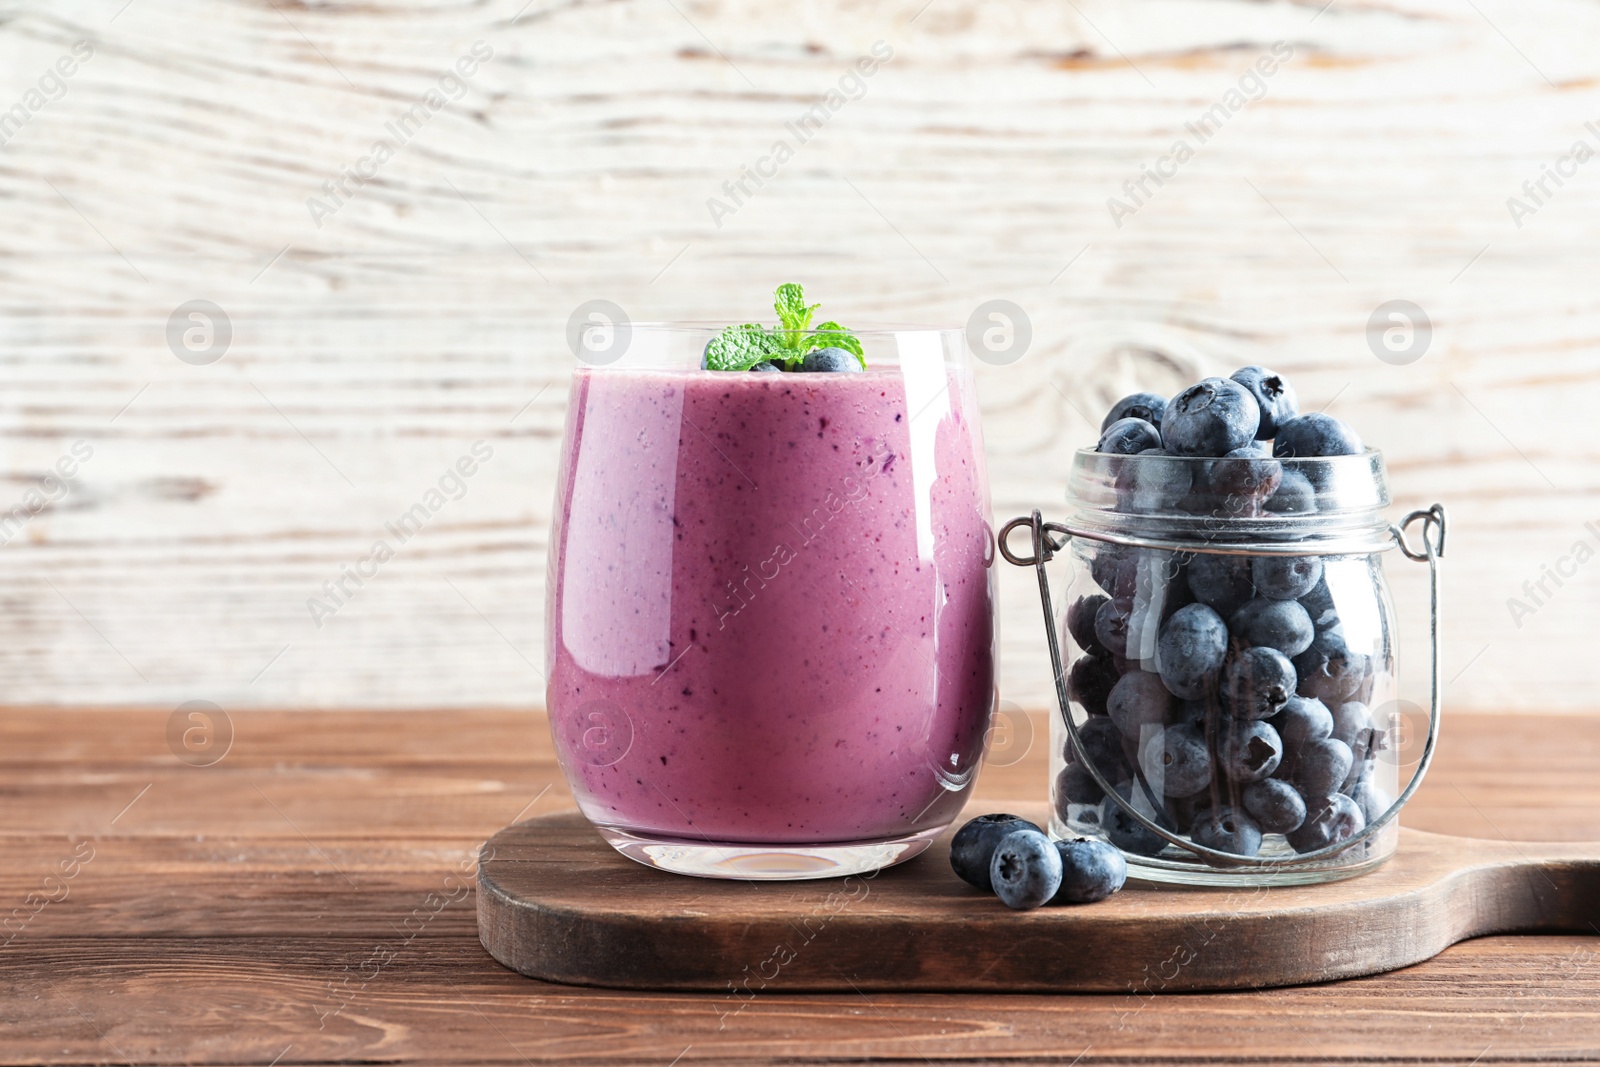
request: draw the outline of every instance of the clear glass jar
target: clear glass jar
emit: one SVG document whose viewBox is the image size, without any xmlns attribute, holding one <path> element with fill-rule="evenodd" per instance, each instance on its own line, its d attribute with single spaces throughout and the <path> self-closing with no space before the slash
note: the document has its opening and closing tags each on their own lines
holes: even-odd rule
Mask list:
<svg viewBox="0 0 1600 1067">
<path fill-rule="evenodd" d="M 1133 877 L 1154 881 L 1218 885 L 1295 884 L 1333 880 L 1369 871 L 1393 853 L 1397 843 L 1398 766 L 1388 739 L 1396 694 L 1395 616 L 1382 568 L 1382 553 L 1399 543 L 1412 558 L 1437 559 L 1430 540 L 1426 555 L 1415 555 L 1381 513 L 1390 500 L 1381 454 L 1307 459 L 1214 459 L 1106 455 L 1084 450 L 1076 456 L 1069 485 L 1070 521 L 1045 529 L 1070 538 L 1074 572 L 1053 627 L 1069 654 L 1058 687 L 1077 736 L 1062 717 L 1052 717 L 1051 832 L 1060 837 L 1091 836 L 1107 839 L 1124 851 Z M 1436 515 L 1442 554 L 1443 510 L 1411 516 Z M 1058 546 L 1035 537 L 1046 559 Z"/>
<path fill-rule="evenodd" d="M 573 375 L 551 538 L 547 602 L 547 705 L 557 755 L 580 809 L 616 849 L 642 863 L 690 875 L 752 879 L 837 877 L 905 861 L 923 850 L 955 819 L 971 791 L 995 699 L 994 546 L 978 414 L 964 333 L 955 329 L 858 330 L 868 365 L 861 373 L 718 372 L 701 369 L 701 355 L 716 327 L 632 324 L 581 346 L 590 355 Z"/>
</svg>

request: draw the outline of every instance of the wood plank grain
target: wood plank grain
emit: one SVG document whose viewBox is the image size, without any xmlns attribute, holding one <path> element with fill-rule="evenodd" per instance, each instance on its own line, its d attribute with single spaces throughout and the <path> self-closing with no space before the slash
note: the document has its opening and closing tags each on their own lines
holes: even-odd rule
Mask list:
<svg viewBox="0 0 1600 1067">
<path fill-rule="evenodd" d="M 429 941 L 361 970 L 377 945 L 367 940 L 324 938 L 175 942 L 154 957 L 145 941 L 97 938 L 50 942 L 25 961 L 0 953 L 0 991 L 10 1009 L 0 1023 L 5 1063 L 168 1062 L 265 1063 L 284 1053 L 284 1062 L 627 1062 L 891 1061 L 1078 1063 L 1320 1063 L 1332 1061 L 1505 1064 L 1600 1055 L 1600 966 L 1591 937 L 1483 938 L 1399 973 L 1332 984 L 1252 993 L 1179 995 L 806 995 L 771 988 L 747 1003 L 702 996 L 575 989 L 539 983 L 506 971 L 468 939 Z"/>
<path fill-rule="evenodd" d="M 1580 420 L 1548 417 L 1600 403 L 1600 303 L 1583 281 L 1600 195 L 1580 171 L 1517 226 L 1505 203 L 1568 151 L 1600 106 L 1590 66 L 1600 14 L 1555 2 L 1266 4 L 1180 0 L 1041 6 L 1017 0 L 772 5 L 749 1 L 301 6 L 138 0 L 124 11 L 72 0 L 10 5 L 0 19 L 0 110 L 13 104 L 80 38 L 96 52 L 0 152 L 0 388 L 0 511 L 10 508 L 79 439 L 95 450 L 71 485 L 0 552 L 0 665 L 9 702 L 310 706 L 527 705 L 541 698 L 543 562 L 569 356 L 561 328 L 580 301 L 606 296 L 638 318 L 746 318 L 775 282 L 803 274 L 840 319 L 964 322 L 981 301 L 1002 295 L 1026 308 L 1035 342 L 1016 364 L 978 367 L 997 517 L 1060 505 L 1066 462 L 1110 399 L 1256 361 L 1293 373 L 1309 406 L 1331 405 L 1389 453 L 1397 503 L 1449 502 L 1457 520 L 1446 590 L 1452 706 L 1533 711 L 1590 706 L 1597 668 L 1585 642 L 1600 620 L 1592 573 L 1583 569 L 1518 620 L 1506 604 L 1588 534 L 1600 488 L 1596 446 Z M 321 629 L 306 605 L 479 438 L 497 450 L 468 488 Z M 307 208 L 479 39 L 495 51 L 452 102 L 319 226 Z M 718 226 L 705 208 L 881 39 L 895 54 L 796 156 Z M 1280 39 L 1295 55 L 1119 228 L 1106 210 Z M 1002 574 L 1002 691 L 1024 706 L 1043 702 L 1049 677 L 1027 575 Z M 1379 363 L 1365 341 L 1368 315 L 1397 296 L 1420 303 L 1434 322 L 1432 348 L 1409 367 Z M 222 305 L 236 336 L 221 362 L 195 367 L 174 359 L 164 336 L 174 308 L 197 297 Z M 1394 567 L 1410 679 L 1422 678 L 1421 574 Z"/>
</svg>

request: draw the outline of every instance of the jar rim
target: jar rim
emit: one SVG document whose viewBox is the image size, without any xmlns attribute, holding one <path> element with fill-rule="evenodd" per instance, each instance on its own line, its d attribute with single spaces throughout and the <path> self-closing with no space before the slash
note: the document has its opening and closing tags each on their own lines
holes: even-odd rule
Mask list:
<svg viewBox="0 0 1600 1067">
<path fill-rule="evenodd" d="M 1351 456 L 1225 458 L 1106 454 L 1083 448 L 1074 457 L 1067 491 L 1072 526 L 1090 536 L 1099 534 L 1112 541 L 1128 539 L 1195 546 L 1232 546 L 1278 542 L 1302 543 L 1324 551 L 1335 545 L 1346 551 L 1374 551 L 1393 546 L 1390 526 L 1381 513 L 1391 504 L 1382 452 L 1372 449 Z M 1217 487 L 1245 482 L 1259 489 L 1262 477 L 1276 480 L 1276 491 L 1258 496 Z M 1287 484 L 1293 487 L 1279 510 L 1271 503 Z M 1218 464 L 1230 465 L 1220 479 Z"/>
</svg>

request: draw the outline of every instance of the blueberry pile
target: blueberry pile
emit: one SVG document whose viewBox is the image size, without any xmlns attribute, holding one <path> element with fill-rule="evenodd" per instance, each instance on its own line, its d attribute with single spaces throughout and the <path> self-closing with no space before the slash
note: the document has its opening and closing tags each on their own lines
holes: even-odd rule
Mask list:
<svg viewBox="0 0 1600 1067">
<path fill-rule="evenodd" d="M 1168 400 L 1156 393 L 1137 393 L 1121 399 L 1103 419 L 1097 452 L 1142 459 L 1116 468 L 1119 510 L 1146 514 L 1161 512 L 1240 515 L 1300 514 L 1315 510 L 1315 487 L 1303 472 L 1286 468 L 1277 460 L 1361 454 L 1365 449 L 1356 432 L 1337 419 L 1321 413 L 1299 414 L 1297 395 L 1289 381 L 1264 367 L 1250 366 L 1238 370 L 1229 378 L 1208 377 Z M 1160 462 L 1160 456 L 1181 460 L 1203 458 L 1208 463 Z"/>
<path fill-rule="evenodd" d="M 1152 822 L 1209 848 L 1246 857 L 1258 855 L 1266 835 L 1280 835 L 1301 854 L 1347 840 L 1387 809 L 1390 800 L 1371 778 L 1375 758 L 1386 742 L 1367 709 L 1387 658 L 1351 648 L 1328 579 L 1349 573 L 1335 588 L 1357 589 L 1367 582 L 1364 558 L 1175 552 L 1097 543 L 1084 549 L 1097 591 L 1069 604 L 1063 625 L 1081 653 L 1067 673 L 1069 697 L 1087 715 L 1079 729 L 1087 758 L 1122 798 Z M 1360 454 L 1364 449 L 1354 431 L 1324 414 L 1300 415 L 1293 386 L 1264 367 L 1245 367 L 1228 379 L 1208 378 L 1169 400 L 1145 392 L 1121 399 L 1106 417 L 1098 451 L 1130 457 L 1116 472 L 1119 509 L 1140 513 L 1296 514 L 1316 506 L 1311 480 L 1281 463 L 1283 459 Z M 1065 823 L 1096 828 L 1131 855 L 1155 855 L 1168 845 L 1103 793 L 1069 739 L 1053 793 L 1057 813 Z M 1150 457 L 1202 457 L 1208 462 L 1145 461 Z"/>
<path fill-rule="evenodd" d="M 1036 825 L 1011 813 L 977 816 L 954 834 L 949 859 L 956 874 L 974 887 L 993 893 L 1010 908 L 1022 910 L 1048 905 L 1093 903 L 1105 899 L 1123 887 L 1128 869 L 1120 852 L 1101 841 L 1082 838 L 1054 842 Z"/>
</svg>

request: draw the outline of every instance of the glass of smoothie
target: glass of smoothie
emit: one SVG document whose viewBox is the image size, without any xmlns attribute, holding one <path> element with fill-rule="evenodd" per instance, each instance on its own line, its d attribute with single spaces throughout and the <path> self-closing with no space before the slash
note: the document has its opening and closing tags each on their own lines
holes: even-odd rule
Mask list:
<svg viewBox="0 0 1600 1067">
<path fill-rule="evenodd" d="M 600 345 L 581 344 L 569 400 L 548 560 L 547 705 L 557 754 L 580 809 L 614 848 L 640 863 L 688 875 L 750 879 L 821 878 L 874 870 L 915 857 L 957 817 L 974 783 L 995 698 L 995 553 L 981 437 L 964 333 L 953 329 L 857 329 L 862 365 L 828 370 L 709 370 L 703 366 L 714 325 L 607 325 Z"/>
</svg>

